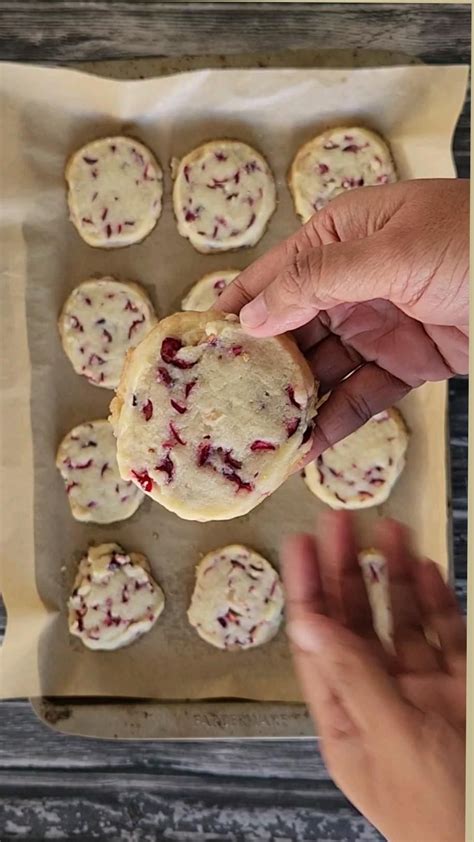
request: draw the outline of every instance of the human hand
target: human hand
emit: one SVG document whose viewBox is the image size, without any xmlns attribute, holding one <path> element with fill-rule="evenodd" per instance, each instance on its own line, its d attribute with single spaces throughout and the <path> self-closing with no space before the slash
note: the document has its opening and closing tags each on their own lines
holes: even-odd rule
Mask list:
<svg viewBox="0 0 474 842">
<path fill-rule="evenodd" d="M 367 595 L 357 559 L 357 549 L 348 512 L 333 512 L 325 516 L 317 540 L 305 534 L 288 538 L 283 553 L 289 636 L 293 646 L 294 661 L 310 711 L 318 724 L 322 751 L 331 776 L 347 797 L 391 842 L 461 842 L 464 838 L 466 688 L 466 630 L 454 596 L 434 563 L 418 561 L 409 547 L 406 530 L 394 521 L 380 521 L 375 544 L 387 559 L 394 630 L 394 656 L 385 652 L 374 633 Z M 425 631 L 437 642 L 429 644 Z"/>
<path fill-rule="evenodd" d="M 269 336 L 293 330 L 324 393 L 332 393 L 319 411 L 311 459 L 424 382 L 440 380 L 468 372 L 468 324 L 469 181 L 440 179 L 416 181 L 352 190 L 334 199 L 295 234 L 252 264 L 222 293 L 217 306 L 227 312 L 239 313 L 244 328 L 254 336 Z"/>
</svg>

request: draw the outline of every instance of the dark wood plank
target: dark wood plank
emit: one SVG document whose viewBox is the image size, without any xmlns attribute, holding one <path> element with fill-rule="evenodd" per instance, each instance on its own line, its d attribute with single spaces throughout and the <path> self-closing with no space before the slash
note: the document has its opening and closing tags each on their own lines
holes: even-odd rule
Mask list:
<svg viewBox="0 0 474 842">
<path fill-rule="evenodd" d="M 317 6 L 304 4 L 227 4 L 168 2 L 148 0 L 87 0 L 78 4 L 72 0 L 3 0 L 0 27 L 0 54 L 3 59 L 58 62 L 157 55 L 189 55 L 215 53 L 224 42 L 226 54 L 240 53 L 244 44 L 247 51 L 317 48 L 368 48 L 375 50 L 402 50 L 409 55 L 442 63 L 469 60 L 470 38 L 470 10 L 466 5 L 378 4 L 365 9 L 363 4 L 322 4 Z"/>
</svg>

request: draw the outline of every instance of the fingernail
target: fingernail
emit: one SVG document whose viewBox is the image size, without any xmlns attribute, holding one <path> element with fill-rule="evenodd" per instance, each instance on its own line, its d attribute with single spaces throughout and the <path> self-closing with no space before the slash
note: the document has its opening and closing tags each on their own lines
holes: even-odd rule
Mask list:
<svg viewBox="0 0 474 842">
<path fill-rule="evenodd" d="M 287 624 L 287 635 L 294 644 L 304 651 L 314 653 L 322 650 L 324 642 L 324 636 L 318 627 L 317 622 L 306 621 L 302 620 L 297 620 Z"/>
<path fill-rule="evenodd" d="M 240 320 L 243 326 L 251 328 L 259 327 L 267 320 L 268 312 L 264 297 L 260 295 L 242 309 L 240 313 Z"/>
</svg>

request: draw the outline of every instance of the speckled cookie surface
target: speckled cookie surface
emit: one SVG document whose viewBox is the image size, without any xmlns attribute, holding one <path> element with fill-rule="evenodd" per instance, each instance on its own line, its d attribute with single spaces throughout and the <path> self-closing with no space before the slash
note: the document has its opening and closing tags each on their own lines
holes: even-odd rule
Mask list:
<svg viewBox="0 0 474 842">
<path fill-rule="evenodd" d="M 206 642 L 218 648 L 228 650 L 242 650 L 268 643 L 276 634 L 281 624 L 284 600 L 282 584 L 277 572 L 266 559 L 243 545 L 231 545 L 209 553 L 203 558 L 196 569 L 196 582 L 188 614 L 189 622 Z"/>
<path fill-rule="evenodd" d="M 393 623 L 386 558 L 377 549 L 367 549 L 360 552 L 358 558 L 362 571 L 372 612 L 374 628 L 380 640 L 388 650 L 393 649 Z"/>
<path fill-rule="evenodd" d="M 197 281 L 182 300 L 182 310 L 187 311 L 205 311 L 213 307 L 225 288 L 239 275 L 239 270 L 225 270 L 223 271 L 217 271 L 207 274 Z"/>
<path fill-rule="evenodd" d="M 377 134 L 361 127 L 341 127 L 331 129 L 319 135 L 301 147 L 292 164 L 289 175 L 289 185 L 292 193 L 296 211 L 303 222 L 307 222 L 314 213 L 322 208 L 332 199 L 345 191 L 358 187 L 389 183 L 398 180 L 391 154 L 385 141 Z"/>
<path fill-rule="evenodd" d="M 144 239 L 154 227 L 161 213 L 163 188 L 163 177 L 160 165 L 147 147 L 132 138 L 119 136 L 97 139 L 87 144 L 72 155 L 66 166 L 65 176 L 68 187 L 68 202 L 70 218 L 83 240 L 91 246 L 105 248 L 116 248 L 131 245 Z"/>
<path fill-rule="evenodd" d="M 207 143 L 193 150 L 176 165 L 173 195 L 173 205 L 180 235 L 188 239 L 196 250 L 204 253 L 221 252 L 254 245 L 261 239 L 268 222 L 276 207 L 276 190 L 273 175 L 263 156 L 247 144 L 232 140 L 219 140 Z"/>
<path fill-rule="evenodd" d="M 115 542 L 90 548 L 87 555 L 81 560 L 71 596 L 68 603 L 70 632 L 81 639 L 82 643 L 90 649 L 105 650 L 114 650 L 132 643 L 152 628 L 164 608 L 164 593 L 151 576 L 147 559 L 140 553 L 127 553 Z"/>
<path fill-rule="evenodd" d="M 58 323 L 63 348 L 77 373 L 86 377 L 92 385 L 114 390 L 118 384 L 127 352 L 138 344 L 156 323 L 156 318 L 151 301 L 142 287 L 132 282 L 120 282 L 111 277 L 86 280 L 76 287 L 65 302 Z"/>
<path fill-rule="evenodd" d="M 144 498 L 143 494 L 131 480 L 125 481 L 121 479 L 116 459 L 116 443 L 110 423 L 105 418 L 81 424 L 72 429 L 63 439 L 58 449 L 56 463 L 63 479 L 72 515 L 76 520 L 100 523 L 110 523 L 123 520 L 129 517 L 137 510 Z"/>
<path fill-rule="evenodd" d="M 111 406 L 111 418 L 117 439 L 117 456 L 121 477 L 135 482 L 156 501 L 185 519 L 201 521 L 229 519 L 249 512 L 284 481 L 311 446 L 312 425 L 315 412 L 315 382 L 307 363 L 290 336 L 262 339 L 251 338 L 241 328 L 237 318 L 209 311 L 205 313 L 178 313 L 160 322 L 128 359 L 117 394 Z"/>
<path fill-rule="evenodd" d="M 405 465 L 405 455 L 408 443 L 408 432 L 400 412 L 393 408 L 377 414 L 364 425 L 346 438 L 329 448 L 312 463 L 306 466 L 304 473 L 307 486 L 320 499 L 335 509 L 358 509 L 371 507 L 383 503 L 389 496 Z"/>
</svg>

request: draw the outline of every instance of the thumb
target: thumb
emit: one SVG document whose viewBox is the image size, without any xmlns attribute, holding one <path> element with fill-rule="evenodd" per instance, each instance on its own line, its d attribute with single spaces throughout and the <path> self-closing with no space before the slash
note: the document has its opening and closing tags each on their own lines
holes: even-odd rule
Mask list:
<svg viewBox="0 0 474 842">
<path fill-rule="evenodd" d="M 318 719 L 318 693 L 312 690 L 322 681 L 337 698 L 358 730 L 375 736 L 386 734 L 388 729 L 393 729 L 395 723 L 412 722 L 415 711 L 401 696 L 395 684 L 372 652 L 366 641 L 326 616 L 315 614 L 290 622 L 286 631 L 296 649 L 295 656 L 298 661 L 298 671 L 302 680 L 307 701 L 313 708 Z"/>
<path fill-rule="evenodd" d="M 378 232 L 368 237 L 346 242 L 337 242 L 296 252 L 294 258 L 281 270 L 267 287 L 240 311 L 240 319 L 243 327 L 255 336 L 269 336 L 296 329 L 309 322 L 322 310 L 328 309 L 342 303 L 355 303 L 376 298 L 388 298 L 392 284 L 388 267 L 393 266 L 389 236 L 384 232 Z"/>
</svg>

